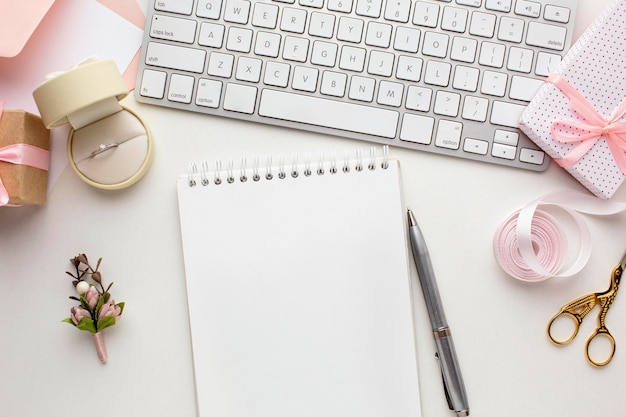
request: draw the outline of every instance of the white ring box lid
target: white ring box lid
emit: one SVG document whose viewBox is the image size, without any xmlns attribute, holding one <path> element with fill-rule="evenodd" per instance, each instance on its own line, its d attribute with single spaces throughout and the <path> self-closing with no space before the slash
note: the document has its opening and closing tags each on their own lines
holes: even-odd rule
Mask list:
<svg viewBox="0 0 626 417">
<path fill-rule="evenodd" d="M 88 61 L 87 62 L 51 78 L 32 92 L 45 125 L 49 128 L 61 126 L 69 123 L 72 127 L 68 140 L 67 149 L 70 165 L 82 180 L 97 188 L 113 190 L 125 188 L 135 183 L 145 175 L 151 163 L 154 151 L 151 132 L 143 120 L 134 112 L 122 106 L 119 101 L 128 95 L 128 90 L 113 60 Z"/>
</svg>

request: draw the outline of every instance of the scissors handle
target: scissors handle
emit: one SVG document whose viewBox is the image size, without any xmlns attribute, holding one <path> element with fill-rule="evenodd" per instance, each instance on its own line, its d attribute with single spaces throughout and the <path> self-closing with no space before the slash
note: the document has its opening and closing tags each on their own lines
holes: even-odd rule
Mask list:
<svg viewBox="0 0 626 417">
<path fill-rule="evenodd" d="M 588 339 L 586 345 L 586 357 L 589 363 L 596 367 L 600 367 L 608 364 L 612 359 L 614 355 L 616 348 L 616 344 L 614 339 L 606 327 L 600 325 L 596 330 Z M 590 351 L 590 347 L 592 342 L 596 337 L 602 337 L 608 339 L 611 345 L 611 349 L 609 354 L 603 361 L 596 360 L 591 357 Z"/>
<path fill-rule="evenodd" d="M 557 345 L 565 345 L 573 341 L 577 334 L 578 334 L 579 328 L 583 318 L 580 315 L 567 310 L 561 309 L 556 315 L 552 317 L 548 324 L 547 331 L 548 338 Z M 555 321 L 561 317 L 569 317 L 573 319 L 574 324 L 574 328 L 572 332 L 568 338 L 563 339 L 559 339 L 553 336 L 552 330 L 552 326 Z"/>
</svg>

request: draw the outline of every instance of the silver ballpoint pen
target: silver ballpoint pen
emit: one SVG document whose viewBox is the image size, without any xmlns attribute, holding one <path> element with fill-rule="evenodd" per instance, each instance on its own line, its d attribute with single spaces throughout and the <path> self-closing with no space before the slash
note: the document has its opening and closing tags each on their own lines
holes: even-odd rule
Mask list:
<svg viewBox="0 0 626 417">
<path fill-rule="evenodd" d="M 412 251 L 432 328 L 436 347 L 436 357 L 438 358 L 442 374 L 445 393 L 449 408 L 455 412 L 459 417 L 469 416 L 469 407 L 466 393 L 451 333 L 447 323 L 434 274 L 426 242 L 411 210 L 409 208 L 408 213 L 409 233 Z"/>
</svg>

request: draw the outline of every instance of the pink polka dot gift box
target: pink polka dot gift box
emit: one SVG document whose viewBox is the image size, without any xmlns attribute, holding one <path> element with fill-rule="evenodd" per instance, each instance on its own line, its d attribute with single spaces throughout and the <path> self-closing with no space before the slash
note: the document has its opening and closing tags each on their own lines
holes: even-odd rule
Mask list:
<svg viewBox="0 0 626 417">
<path fill-rule="evenodd" d="M 607 7 L 580 37 L 532 99 L 520 119 L 520 129 L 560 165 L 597 197 L 609 199 L 625 179 L 626 167 L 626 0 L 619 0 Z"/>
</svg>

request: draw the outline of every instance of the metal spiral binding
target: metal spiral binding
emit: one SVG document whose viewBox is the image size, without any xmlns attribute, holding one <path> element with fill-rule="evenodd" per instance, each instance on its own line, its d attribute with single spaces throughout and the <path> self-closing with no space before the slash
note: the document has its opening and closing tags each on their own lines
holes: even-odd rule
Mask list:
<svg viewBox="0 0 626 417">
<path fill-rule="evenodd" d="M 351 159 L 350 151 L 346 150 L 340 168 L 337 159 L 336 151 L 333 151 L 330 158 L 326 158 L 324 152 L 320 152 L 315 172 L 319 177 L 327 173 L 336 174 L 340 171 L 344 173 L 349 173 L 353 167 L 356 172 L 364 171 L 364 161 L 361 149 L 356 149 L 356 158 Z M 274 179 L 275 175 L 274 170 L 277 169 L 277 179 L 284 179 L 288 176 L 285 164 L 285 158 L 281 156 L 277 168 L 273 165 L 271 156 L 267 157 L 263 177 L 261 172 L 260 160 L 258 156 L 253 159 L 252 170 L 252 178 L 256 183 L 262 179 L 270 181 Z M 201 163 L 200 168 L 193 162 L 188 165 L 187 180 L 189 187 L 196 187 L 198 177 L 201 185 L 206 186 L 210 184 L 209 176 L 209 164 L 205 161 Z M 213 183 L 220 186 L 223 182 L 221 176 L 225 176 L 226 183 L 231 184 L 236 181 L 234 160 L 229 159 L 225 173 L 222 172 L 222 163 L 220 159 L 215 162 L 215 169 L 213 173 Z M 292 178 L 298 178 L 301 173 L 308 177 L 313 175 L 310 153 L 305 154 L 304 163 L 299 165 L 298 153 L 294 153 L 289 174 Z M 382 149 L 382 157 L 378 159 L 380 165 L 377 165 L 376 147 L 370 148 L 367 169 L 371 171 L 375 170 L 379 167 L 386 170 L 389 166 L 389 148 L 386 144 Z M 239 183 L 245 183 L 248 179 L 248 165 L 245 155 L 241 160 L 239 170 Z"/>
</svg>

